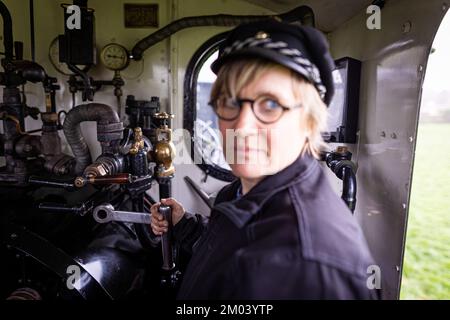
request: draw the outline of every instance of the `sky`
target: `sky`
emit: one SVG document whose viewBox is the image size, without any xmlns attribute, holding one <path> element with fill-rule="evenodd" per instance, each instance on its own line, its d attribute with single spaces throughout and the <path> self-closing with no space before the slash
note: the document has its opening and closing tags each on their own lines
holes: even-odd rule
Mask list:
<svg viewBox="0 0 450 320">
<path fill-rule="evenodd" d="M 445 110 L 450 110 L 450 83 L 449 79 L 450 75 L 450 12 L 448 12 L 444 18 L 437 33 L 432 46 L 436 50 L 431 54 L 430 54 L 425 76 L 423 87 L 423 92 L 421 108 L 421 114 L 435 114 Z"/>
<path fill-rule="evenodd" d="M 202 68 L 199 73 L 198 82 L 202 82 L 211 83 L 215 81 L 216 77 L 216 76 L 211 70 L 209 66 L 213 63 L 212 62 L 216 59 L 218 55 L 217 51 L 213 54 L 212 54 L 204 64 Z"/>
</svg>

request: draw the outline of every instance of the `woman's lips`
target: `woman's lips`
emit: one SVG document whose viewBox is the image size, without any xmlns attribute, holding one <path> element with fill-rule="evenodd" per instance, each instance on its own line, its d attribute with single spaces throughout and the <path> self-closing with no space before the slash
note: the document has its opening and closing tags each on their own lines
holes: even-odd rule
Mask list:
<svg viewBox="0 0 450 320">
<path fill-rule="evenodd" d="M 264 152 L 264 151 L 259 149 L 245 148 L 234 148 L 234 151 L 237 153 L 253 153 Z"/>
<path fill-rule="evenodd" d="M 244 163 L 247 163 L 247 161 L 251 161 L 251 162 L 255 161 L 260 162 L 258 161 L 263 161 L 267 158 L 267 154 L 268 153 L 263 150 L 259 149 L 243 148 L 234 148 L 234 153 L 238 163 L 242 161 L 244 161 Z"/>
</svg>

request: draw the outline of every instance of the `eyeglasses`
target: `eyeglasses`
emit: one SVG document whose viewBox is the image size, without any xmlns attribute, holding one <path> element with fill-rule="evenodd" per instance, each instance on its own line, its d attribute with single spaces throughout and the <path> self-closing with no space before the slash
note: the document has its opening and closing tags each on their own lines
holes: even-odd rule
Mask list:
<svg viewBox="0 0 450 320">
<path fill-rule="evenodd" d="M 238 118 L 244 103 L 250 103 L 252 111 L 256 118 L 261 122 L 265 124 L 270 124 L 279 120 L 285 111 L 292 109 L 301 107 L 301 104 L 293 107 L 287 107 L 280 104 L 273 98 L 265 96 L 260 96 L 254 100 L 248 99 L 233 98 L 225 96 L 221 96 L 218 98 L 210 102 L 209 103 L 219 118 L 226 121 L 232 121 Z"/>
</svg>

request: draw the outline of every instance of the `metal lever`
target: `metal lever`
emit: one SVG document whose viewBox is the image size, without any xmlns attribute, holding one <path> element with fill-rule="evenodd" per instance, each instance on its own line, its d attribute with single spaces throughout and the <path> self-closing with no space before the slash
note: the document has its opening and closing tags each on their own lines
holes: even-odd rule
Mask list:
<svg viewBox="0 0 450 320">
<path fill-rule="evenodd" d="M 46 178 L 35 176 L 30 176 L 29 180 L 28 178 L 28 183 L 39 186 L 46 187 L 64 188 L 67 189 L 74 189 L 75 187 L 73 180 L 69 180 L 53 179 Z"/>
<path fill-rule="evenodd" d="M 163 233 L 161 236 L 162 253 L 163 261 L 162 269 L 166 271 L 172 270 L 176 266 L 173 260 L 172 249 L 171 239 L 172 235 L 172 215 L 170 206 L 165 206 L 161 205 L 159 208 L 159 211 L 163 217 L 168 223 L 168 227 L 167 232 Z"/>
<path fill-rule="evenodd" d="M 65 204 L 53 203 L 45 202 L 41 203 L 38 205 L 38 209 L 44 211 L 58 213 L 69 213 L 76 214 L 82 216 L 83 216 L 87 213 L 92 209 L 93 205 L 91 201 L 87 202 L 77 206 L 72 206 Z"/>
<path fill-rule="evenodd" d="M 105 205 L 100 205 L 95 208 L 93 212 L 93 218 L 99 223 L 107 223 L 113 221 L 118 221 L 131 223 L 144 224 L 151 224 L 151 214 L 147 213 L 140 212 L 120 211 L 116 211 L 111 204 L 103 204 Z"/>
<path fill-rule="evenodd" d="M 184 179 L 188 184 L 200 197 L 211 210 L 214 204 L 214 199 L 212 198 L 195 183 L 189 176 L 185 176 Z"/>
</svg>

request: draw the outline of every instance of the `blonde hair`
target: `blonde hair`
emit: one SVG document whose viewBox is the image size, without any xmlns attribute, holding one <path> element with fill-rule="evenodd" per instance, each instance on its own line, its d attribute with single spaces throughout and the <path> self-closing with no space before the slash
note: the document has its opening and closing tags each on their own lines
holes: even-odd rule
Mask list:
<svg viewBox="0 0 450 320">
<path fill-rule="evenodd" d="M 291 75 L 293 92 L 295 97 L 301 101 L 303 110 L 302 125 L 305 130 L 306 140 L 302 150 L 302 155 L 307 152 L 319 160 L 321 151 L 327 146 L 322 137 L 321 132 L 326 129 L 326 124 L 328 115 L 328 111 L 326 106 L 320 97 L 318 92 L 315 87 L 301 76 L 293 71 L 281 65 L 266 60 L 255 58 L 250 59 L 243 59 L 228 63 L 221 67 L 218 73 L 217 78 L 212 88 L 210 97 L 212 102 L 222 95 L 226 95 L 235 98 L 241 90 L 253 81 L 253 79 L 257 79 L 264 73 L 270 70 L 279 69 L 284 69 L 289 71 Z"/>
</svg>

